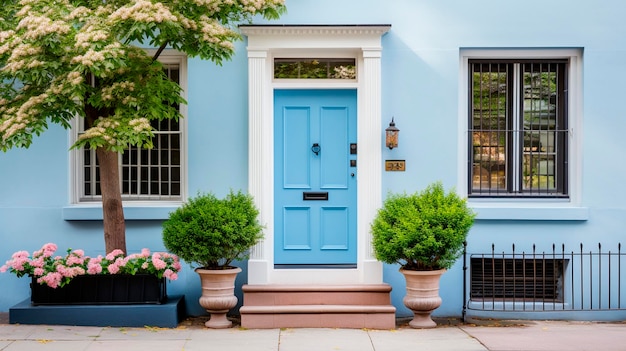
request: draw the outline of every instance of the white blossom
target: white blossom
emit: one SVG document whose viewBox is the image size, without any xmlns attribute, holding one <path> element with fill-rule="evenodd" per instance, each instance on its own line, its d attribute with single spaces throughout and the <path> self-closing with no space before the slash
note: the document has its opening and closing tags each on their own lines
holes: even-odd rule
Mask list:
<svg viewBox="0 0 626 351">
<path fill-rule="evenodd" d="M 122 82 L 118 82 L 114 83 L 110 86 L 102 88 L 101 93 L 102 91 L 102 99 L 106 101 L 110 101 L 114 100 L 114 96 L 117 91 L 134 91 L 135 87 L 135 83 L 131 82 L 124 81 Z M 130 101 L 129 99 L 124 101 Z M 132 100 L 135 101 L 137 100 Z"/>
<path fill-rule="evenodd" d="M 120 124 L 119 122 L 110 118 L 105 118 L 101 117 L 96 120 L 95 126 L 102 128 L 113 129 L 117 128 L 121 125 Z"/>
<path fill-rule="evenodd" d="M 37 47 L 30 44 L 19 44 L 13 49 L 9 58 L 9 61 L 18 61 L 18 60 L 40 54 L 42 51 L 41 47 Z"/>
<path fill-rule="evenodd" d="M 44 16 L 37 16 L 31 15 L 24 18 L 18 23 L 17 30 L 24 29 L 26 30 L 24 37 L 28 39 L 36 39 L 52 33 L 62 35 L 66 34 L 70 31 L 70 27 L 67 23 L 60 21 L 53 21 L 49 18 Z"/>
<path fill-rule="evenodd" d="M 200 16 L 201 31 L 203 34 L 203 40 L 210 43 L 219 44 L 223 41 L 221 38 L 234 35 L 234 32 L 227 28 L 223 26 L 216 20 L 208 17 L 204 15 Z"/>
<path fill-rule="evenodd" d="M 14 36 L 15 34 L 16 33 L 12 30 L 9 30 L 5 31 L 0 31 L 0 43 L 3 43 Z"/>
<path fill-rule="evenodd" d="M 79 72 L 73 71 L 68 74 L 67 77 L 68 82 L 73 85 L 78 85 L 84 82 L 84 76 Z"/>
<path fill-rule="evenodd" d="M 171 21 L 175 22 L 179 19 L 170 12 L 170 10 L 161 3 L 155 3 L 145 0 L 137 0 L 131 7 L 121 7 L 111 14 L 109 18 L 111 21 L 126 20 L 131 19 L 140 22 L 155 22 L 160 23 L 166 21 Z"/>
<path fill-rule="evenodd" d="M 119 42 L 115 42 L 106 46 L 100 50 L 95 50 L 91 48 L 83 55 L 77 55 L 71 59 L 71 63 L 79 63 L 85 66 L 92 66 L 96 63 L 104 61 L 107 57 L 110 58 L 115 58 L 124 55 L 124 50 L 121 49 L 121 45 Z"/>
<path fill-rule="evenodd" d="M 0 47 L 0 55 L 4 55 L 5 54 L 11 50 L 11 48 L 8 43 L 1 46 Z"/>
<path fill-rule="evenodd" d="M 92 11 L 83 6 L 82 6 L 75 8 L 67 17 L 68 20 L 81 19 L 87 17 L 91 12 Z"/>
<path fill-rule="evenodd" d="M 150 122 L 147 118 L 137 118 L 129 121 L 129 125 L 132 127 L 135 132 L 139 133 L 147 131 L 151 131 L 152 129 Z"/>
<path fill-rule="evenodd" d="M 85 26 L 82 31 L 77 34 L 75 38 L 76 42 L 75 46 L 77 47 L 86 48 L 90 47 L 92 43 L 100 41 L 108 40 L 108 35 L 106 31 L 101 29 L 95 29 L 91 26 Z"/>
<path fill-rule="evenodd" d="M 23 17 L 27 15 L 28 13 L 32 8 L 30 5 L 25 5 L 27 6 L 22 7 L 15 15 L 19 17 Z"/>
<path fill-rule="evenodd" d="M 25 129 L 34 116 L 36 116 L 40 111 L 38 107 L 48 98 L 48 94 L 44 93 L 36 96 L 32 96 L 17 109 L 13 108 L 8 109 L 4 112 L 7 117 L 0 125 L 0 132 L 3 136 L 2 139 L 6 140 L 12 136 Z"/>
</svg>

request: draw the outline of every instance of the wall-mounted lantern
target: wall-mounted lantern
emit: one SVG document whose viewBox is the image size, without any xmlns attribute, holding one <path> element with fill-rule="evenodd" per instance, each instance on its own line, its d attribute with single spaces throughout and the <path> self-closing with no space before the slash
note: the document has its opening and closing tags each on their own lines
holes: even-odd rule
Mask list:
<svg viewBox="0 0 626 351">
<path fill-rule="evenodd" d="M 390 122 L 389 127 L 385 129 L 386 135 L 386 146 L 391 150 L 394 148 L 398 147 L 398 135 L 400 130 L 399 129 L 395 127 L 394 119 L 392 116 L 392 121 Z"/>
</svg>

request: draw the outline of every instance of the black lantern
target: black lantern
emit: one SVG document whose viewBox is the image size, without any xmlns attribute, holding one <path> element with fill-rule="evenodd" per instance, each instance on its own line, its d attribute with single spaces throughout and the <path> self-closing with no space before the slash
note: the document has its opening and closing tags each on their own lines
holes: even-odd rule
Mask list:
<svg viewBox="0 0 626 351">
<path fill-rule="evenodd" d="M 395 127 L 395 125 L 393 117 L 392 116 L 392 121 L 390 122 L 389 127 L 385 129 L 386 135 L 386 146 L 391 150 L 399 145 L 398 144 L 398 135 L 400 130 L 399 129 Z"/>
</svg>

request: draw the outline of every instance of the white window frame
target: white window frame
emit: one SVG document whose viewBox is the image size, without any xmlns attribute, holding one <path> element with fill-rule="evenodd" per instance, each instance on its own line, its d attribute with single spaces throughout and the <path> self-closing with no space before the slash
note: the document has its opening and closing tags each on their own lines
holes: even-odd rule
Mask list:
<svg viewBox="0 0 626 351">
<path fill-rule="evenodd" d="M 180 142 L 180 158 L 181 166 L 180 172 L 181 190 L 180 199 L 176 200 L 172 200 L 169 196 L 163 199 L 158 198 L 158 195 L 148 199 L 140 199 L 136 200 L 131 197 L 122 196 L 124 206 L 176 206 L 185 201 L 188 193 L 187 150 L 187 104 L 181 104 L 180 108 L 180 112 L 183 118 L 179 118 L 179 126 L 181 135 Z M 98 206 L 102 203 L 97 199 L 82 199 L 84 184 L 82 149 L 73 149 L 70 155 L 70 194 L 71 204 L 76 205 L 94 205 Z M 182 90 L 181 94 L 186 100 L 187 92 L 187 56 L 175 50 L 164 50 L 157 59 L 164 64 L 178 64 L 180 69 L 179 76 L 179 84 Z M 72 124 L 69 143 L 73 145 L 76 141 L 78 137 L 78 133 L 83 130 L 84 122 L 84 118 L 76 118 L 72 120 Z M 146 50 L 149 55 L 156 53 L 156 50 Z M 121 154 L 119 158 L 120 172 L 120 176 L 122 175 L 121 168 Z"/>
<path fill-rule="evenodd" d="M 586 220 L 588 216 L 588 208 L 581 207 L 582 199 L 581 195 L 582 173 L 582 113 L 583 99 L 582 94 L 583 88 L 582 83 L 583 53 L 582 49 L 574 48 L 555 49 L 551 48 L 541 49 L 515 49 L 511 48 L 495 49 L 484 49 L 464 48 L 460 49 L 459 83 L 458 126 L 458 160 L 457 189 L 461 194 L 468 195 L 468 135 L 469 73 L 469 59 L 569 59 L 568 84 L 568 127 L 569 131 L 568 150 L 568 175 L 569 179 L 568 186 L 569 199 L 549 198 L 469 198 L 467 203 L 478 211 L 478 219 L 547 220 Z"/>
</svg>

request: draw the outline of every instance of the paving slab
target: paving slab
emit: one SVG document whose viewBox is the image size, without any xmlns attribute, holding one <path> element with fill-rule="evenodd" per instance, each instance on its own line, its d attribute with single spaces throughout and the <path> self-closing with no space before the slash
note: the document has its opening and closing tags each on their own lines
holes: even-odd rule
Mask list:
<svg viewBox="0 0 626 351">
<path fill-rule="evenodd" d="M 184 351 L 228 350 L 229 351 L 278 351 L 281 330 L 277 329 L 252 329 L 250 330 L 237 328 L 223 329 L 216 330 L 203 328 L 201 329 L 192 329 L 189 338 L 184 346 Z"/>
<path fill-rule="evenodd" d="M 479 340 L 489 351 L 553 351 L 557 350 L 580 351 L 626 351 L 626 324 L 618 323 L 573 322 L 553 321 L 537 321 L 530 323 L 526 322 L 524 326 L 501 327 L 463 326 L 458 327 L 473 337 Z"/>
<path fill-rule="evenodd" d="M 153 340 L 188 340 L 192 331 L 191 329 L 185 327 L 169 328 L 149 327 L 139 328 L 114 327 L 101 328 L 98 340 L 134 340 L 138 339 Z"/>
<path fill-rule="evenodd" d="M 32 325 L 16 325 L 4 324 L 0 323 L 0 340 L 18 340 L 27 339 L 30 334 L 36 329 L 38 328 L 38 326 Z"/>
<path fill-rule="evenodd" d="M 142 350 L 149 351 L 159 350 L 166 351 L 183 351 L 188 350 L 185 346 L 186 340 L 159 340 L 137 339 L 131 340 L 99 340 L 91 342 L 85 349 L 66 349 L 65 351 L 75 350 L 94 351 L 144 351 Z M 217 350 L 219 349 L 206 348 L 203 350 Z"/>
<path fill-rule="evenodd" d="M 296 328 L 292 329 L 285 329 L 280 332 L 280 351 L 363 351 L 371 351 L 375 350 L 372 344 L 368 331 L 359 329 L 340 329 L 318 328 Z"/>
<path fill-rule="evenodd" d="M 86 340 L 92 340 L 98 337 L 102 331 L 102 327 L 77 327 L 57 325 L 37 325 L 25 339 L 28 340 L 34 340 L 38 341 L 45 340 L 65 341 Z"/>
<path fill-rule="evenodd" d="M 412 329 L 406 328 L 388 331 L 376 330 L 368 331 L 375 351 L 418 350 L 441 351 L 484 351 L 488 350 L 477 340 L 462 330 L 456 327 L 440 327 L 431 329 Z"/>
<path fill-rule="evenodd" d="M 49 351 L 63 351 L 86 350 L 88 346 L 93 342 L 89 340 L 76 341 L 42 340 L 26 340 L 22 341 L 15 341 L 1 350 L 6 351 L 38 351 L 42 350 Z"/>
</svg>

